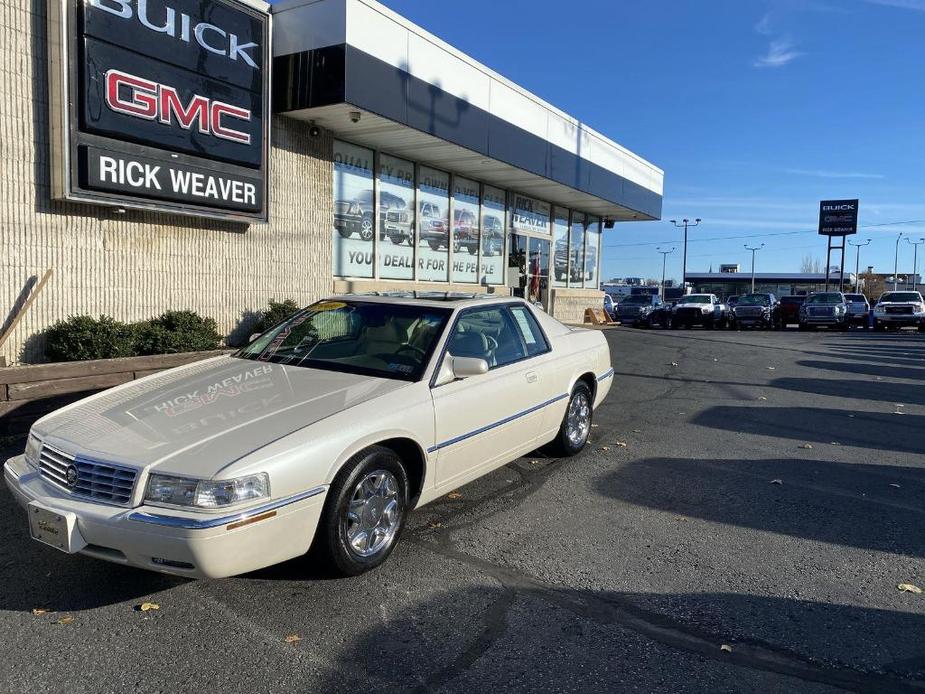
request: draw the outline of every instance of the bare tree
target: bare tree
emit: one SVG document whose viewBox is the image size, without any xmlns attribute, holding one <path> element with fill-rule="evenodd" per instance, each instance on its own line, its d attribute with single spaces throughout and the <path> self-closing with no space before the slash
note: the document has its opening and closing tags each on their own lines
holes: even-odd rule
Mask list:
<svg viewBox="0 0 925 694">
<path fill-rule="evenodd" d="M 817 273 L 815 274 L 822 273 L 821 260 L 810 255 L 807 255 L 802 258 L 800 273 Z"/>
</svg>

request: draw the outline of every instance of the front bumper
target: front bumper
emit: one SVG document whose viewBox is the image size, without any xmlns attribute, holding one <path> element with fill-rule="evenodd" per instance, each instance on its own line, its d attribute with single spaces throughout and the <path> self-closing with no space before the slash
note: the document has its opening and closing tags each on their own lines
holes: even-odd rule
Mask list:
<svg viewBox="0 0 925 694">
<path fill-rule="evenodd" d="M 831 316 L 811 316 L 807 315 L 800 318 L 800 323 L 808 325 L 823 325 L 838 326 L 845 325 L 847 321 L 847 315 Z"/>
<path fill-rule="evenodd" d="M 896 313 L 890 314 L 879 314 L 875 313 L 873 318 L 877 321 L 885 324 L 903 326 L 916 326 L 925 325 L 925 313 L 901 314 Z"/>
<path fill-rule="evenodd" d="M 77 520 L 77 530 L 87 545 L 79 553 L 113 562 L 168 574 L 196 578 L 218 578 L 242 574 L 304 555 L 310 547 L 324 502 L 326 487 L 320 487 L 302 494 L 242 511 L 226 511 L 217 514 L 181 511 L 148 506 L 129 508 L 93 503 L 60 492 L 44 482 L 38 473 L 26 464 L 23 455 L 8 460 L 4 466 L 4 479 L 17 502 L 25 509 L 31 501 L 58 511 L 75 513 Z"/>
</svg>

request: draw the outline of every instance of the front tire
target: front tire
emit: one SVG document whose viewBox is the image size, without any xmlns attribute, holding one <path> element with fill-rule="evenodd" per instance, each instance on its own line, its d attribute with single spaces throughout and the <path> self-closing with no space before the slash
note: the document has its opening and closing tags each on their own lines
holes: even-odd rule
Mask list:
<svg viewBox="0 0 925 694">
<path fill-rule="evenodd" d="M 590 388 L 583 382 L 578 382 L 574 388 L 556 438 L 550 445 L 550 452 L 557 457 L 570 457 L 578 454 L 586 446 L 590 432 L 593 416 L 593 402 Z"/>
<path fill-rule="evenodd" d="M 403 529 L 410 503 L 409 485 L 407 473 L 400 459 L 392 450 L 377 445 L 355 454 L 338 473 L 330 487 L 313 546 L 313 553 L 340 576 L 355 576 L 374 569 L 386 561 L 397 543 Z"/>
</svg>

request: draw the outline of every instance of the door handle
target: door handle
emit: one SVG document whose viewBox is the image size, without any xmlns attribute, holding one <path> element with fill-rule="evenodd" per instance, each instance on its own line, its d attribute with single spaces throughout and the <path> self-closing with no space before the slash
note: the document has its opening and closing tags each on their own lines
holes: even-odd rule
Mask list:
<svg viewBox="0 0 925 694">
<path fill-rule="evenodd" d="M 535 383 L 538 379 L 536 372 L 532 371 L 526 373 L 526 379 L 528 383 Z"/>
</svg>

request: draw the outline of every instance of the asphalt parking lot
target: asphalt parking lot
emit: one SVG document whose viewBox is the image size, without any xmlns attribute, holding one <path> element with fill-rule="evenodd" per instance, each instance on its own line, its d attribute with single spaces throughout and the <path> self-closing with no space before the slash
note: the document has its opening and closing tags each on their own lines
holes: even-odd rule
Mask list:
<svg viewBox="0 0 925 694">
<path fill-rule="evenodd" d="M 232 692 L 437 691 L 690 692 L 925 692 L 925 595 L 898 591 L 900 582 L 925 587 L 925 336 L 916 334 L 647 331 L 607 329 L 616 371 L 615 390 L 597 413 L 591 448 L 574 460 L 527 457 L 415 513 L 402 543 L 382 570 L 355 579 L 330 581 L 299 560 L 235 580 L 191 582 L 56 553 L 29 540 L 24 517 L 4 487 L 0 494 L 0 692 Z M 136 611 L 142 602 L 157 603 L 159 610 Z"/>
</svg>

